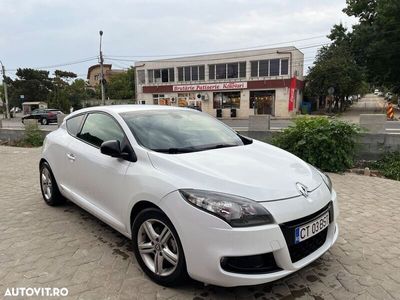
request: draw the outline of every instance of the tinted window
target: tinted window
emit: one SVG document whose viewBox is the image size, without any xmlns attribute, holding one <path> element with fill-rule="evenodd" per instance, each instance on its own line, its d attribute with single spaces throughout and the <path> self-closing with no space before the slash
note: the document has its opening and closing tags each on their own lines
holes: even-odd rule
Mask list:
<svg viewBox="0 0 400 300">
<path fill-rule="evenodd" d="M 67 130 L 71 135 L 75 136 L 78 134 L 80 127 L 80 126 L 85 115 L 78 115 L 67 120 L 66 123 Z"/>
<path fill-rule="evenodd" d="M 78 136 L 78 137 L 87 142 L 95 146 L 100 147 L 104 141 L 113 140 L 118 140 L 121 144 L 124 139 L 124 134 L 122 130 L 118 125 L 114 119 L 107 115 L 98 113 L 94 113 L 88 115 L 81 131 Z"/>
<path fill-rule="evenodd" d="M 209 77 L 210 81 L 211 79 L 215 79 L 215 65 L 209 65 Z"/>
<path fill-rule="evenodd" d="M 270 60 L 270 76 L 278 76 L 279 74 L 279 64 L 280 60 L 278 59 L 274 59 Z"/>
<path fill-rule="evenodd" d="M 288 59 L 282 59 L 281 62 L 281 75 L 287 75 L 288 73 Z"/>
<path fill-rule="evenodd" d="M 267 60 L 262 60 L 260 61 L 259 62 L 259 74 L 260 78 L 262 76 L 268 76 L 268 65 L 269 61 Z"/>
<path fill-rule="evenodd" d="M 183 67 L 179 67 L 178 70 L 178 81 L 183 81 Z"/>
<path fill-rule="evenodd" d="M 204 80 L 205 78 L 205 66 L 203 65 L 201 66 L 199 66 L 199 80 Z"/>
<path fill-rule="evenodd" d="M 194 112 L 186 110 L 152 110 L 146 111 L 132 112 L 121 114 L 123 118 L 140 144 L 147 148 L 160 152 L 175 153 L 197 151 L 228 146 L 238 146 L 243 145 L 242 141 L 236 133 L 236 132 L 214 118 L 204 113 Z"/>
<path fill-rule="evenodd" d="M 258 75 L 258 61 L 252 61 L 251 64 L 251 76 L 253 77 L 257 77 Z"/>
<path fill-rule="evenodd" d="M 239 77 L 244 78 L 242 77 L 246 77 L 246 62 L 240 62 L 239 65 Z"/>
</svg>

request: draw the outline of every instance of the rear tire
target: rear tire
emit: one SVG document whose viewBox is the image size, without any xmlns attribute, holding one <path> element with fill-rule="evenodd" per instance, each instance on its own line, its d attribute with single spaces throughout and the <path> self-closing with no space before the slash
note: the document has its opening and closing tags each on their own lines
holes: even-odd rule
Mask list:
<svg viewBox="0 0 400 300">
<path fill-rule="evenodd" d="M 61 194 L 58 188 L 58 186 L 51 169 L 47 162 L 43 162 L 40 166 L 40 185 L 43 198 L 46 204 L 50 206 L 57 206 L 65 203 L 65 198 Z"/>
<path fill-rule="evenodd" d="M 41 121 L 42 126 L 43 125 L 47 125 L 48 124 L 48 120 L 45 118 L 44 117 Z"/>
<path fill-rule="evenodd" d="M 156 208 L 147 208 L 140 212 L 135 219 L 132 226 L 132 237 L 134 252 L 137 260 L 143 271 L 155 282 L 164 286 L 174 286 L 184 283 L 188 277 L 183 249 L 178 235 L 173 225 L 164 213 L 160 210 Z"/>
</svg>

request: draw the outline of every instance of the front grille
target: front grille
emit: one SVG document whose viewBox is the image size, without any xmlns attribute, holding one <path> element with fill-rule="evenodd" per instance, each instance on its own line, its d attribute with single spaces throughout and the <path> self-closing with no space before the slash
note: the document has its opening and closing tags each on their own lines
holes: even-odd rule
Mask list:
<svg viewBox="0 0 400 300">
<path fill-rule="evenodd" d="M 233 257 L 225 257 L 221 259 L 221 267 L 228 272 L 244 274 L 264 274 L 274 272 L 281 270 L 276 264 L 273 253 L 266 253 L 264 254 L 247 256 Z"/>
<path fill-rule="evenodd" d="M 288 247 L 292 262 L 296 262 L 306 257 L 319 248 L 325 243 L 327 235 L 328 227 L 316 235 L 308 239 L 297 244 L 295 244 L 295 228 L 304 225 L 315 219 L 329 210 L 329 222 L 332 223 L 334 219 L 333 212 L 333 206 L 331 201 L 330 203 L 318 211 L 312 214 L 302 218 L 292 221 L 285 223 L 279 225 L 285 238 Z"/>
<path fill-rule="evenodd" d="M 322 231 L 314 236 L 308 239 L 297 244 L 292 245 L 288 247 L 289 249 L 290 256 L 293 263 L 294 263 L 306 257 L 321 247 L 325 242 L 326 241 L 328 228 L 327 228 Z"/>
</svg>

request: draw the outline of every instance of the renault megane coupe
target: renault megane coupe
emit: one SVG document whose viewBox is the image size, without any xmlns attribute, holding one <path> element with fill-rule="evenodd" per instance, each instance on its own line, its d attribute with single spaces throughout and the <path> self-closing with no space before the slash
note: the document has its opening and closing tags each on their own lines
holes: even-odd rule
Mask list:
<svg viewBox="0 0 400 300">
<path fill-rule="evenodd" d="M 135 256 L 143 271 L 155 282 L 168 286 L 180 283 L 189 277 L 205 283 L 223 286 L 235 286 L 261 284 L 284 277 L 311 263 L 327 251 L 338 238 L 338 210 L 337 197 L 329 177 L 295 156 L 271 145 L 244 137 L 209 115 L 192 109 L 144 105 L 126 105 L 95 107 L 77 111 L 67 116 L 60 127 L 46 137 L 40 162 L 40 184 L 44 201 L 51 206 L 58 205 L 68 199 L 97 217 L 132 240 Z"/>
</svg>

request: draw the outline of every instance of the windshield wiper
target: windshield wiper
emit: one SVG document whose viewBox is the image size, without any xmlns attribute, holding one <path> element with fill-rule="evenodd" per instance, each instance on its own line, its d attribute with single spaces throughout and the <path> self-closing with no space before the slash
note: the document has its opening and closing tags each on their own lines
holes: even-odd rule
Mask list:
<svg viewBox="0 0 400 300">
<path fill-rule="evenodd" d="M 194 147 L 184 147 L 182 148 L 174 148 L 156 149 L 150 149 L 157 152 L 172 154 L 184 153 L 188 153 L 198 151 L 200 150 Z"/>
<path fill-rule="evenodd" d="M 201 150 L 206 150 L 215 149 L 231 147 L 240 146 L 237 144 L 214 144 L 216 145 L 205 146 L 207 147 L 202 147 Z"/>
</svg>

